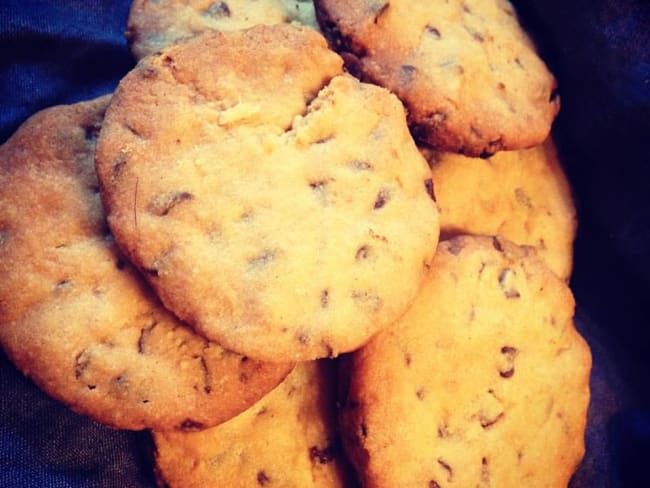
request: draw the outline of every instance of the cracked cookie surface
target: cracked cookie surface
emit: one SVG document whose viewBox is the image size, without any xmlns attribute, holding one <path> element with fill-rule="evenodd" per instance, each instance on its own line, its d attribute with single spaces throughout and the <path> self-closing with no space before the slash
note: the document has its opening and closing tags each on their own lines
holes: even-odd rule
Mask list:
<svg viewBox="0 0 650 488">
<path fill-rule="evenodd" d="M 300 363 L 278 387 L 242 414 L 219 426 L 196 433 L 154 432 L 156 469 L 160 484 L 172 488 L 200 488 L 210 486 L 257 487 L 346 488 L 355 487 L 352 470 L 343 454 L 336 426 L 336 362 L 327 360 Z"/>
<path fill-rule="evenodd" d="M 232 0 L 223 1 L 202 0 L 135 0 L 131 6 L 126 35 L 134 56 L 139 59 L 147 55 L 153 54 L 174 43 L 194 36 L 208 30 L 227 31 L 249 28 L 257 24 L 271 25 L 281 23 L 296 23 L 318 29 L 315 17 L 313 2 L 309 0 Z"/>
<path fill-rule="evenodd" d="M 33 116 L 0 148 L 0 334 L 0 342 L 12 361 L 42 389 L 80 413 L 117 428 L 130 429 L 148 428 L 193 430 L 222 422 L 239 413 L 277 385 L 291 369 L 291 364 L 264 364 L 233 353 L 198 336 L 165 309 L 142 278 L 119 251 L 108 230 L 100 200 L 93 158 L 96 141 L 109 96 L 92 101 L 48 109 Z"/>
<path fill-rule="evenodd" d="M 573 258 L 573 245 L 577 224 L 576 213 L 569 185 L 558 157 L 554 142 L 549 138 L 543 145 L 527 150 L 500 152 L 487 159 L 469 158 L 465 156 L 422 149 L 423 154 L 430 164 L 440 216 L 441 235 L 445 238 L 460 234 L 499 235 L 516 244 L 534 246 L 538 254 L 559 277 L 568 281 L 571 273 Z"/>
<path fill-rule="evenodd" d="M 152 284 L 166 306 L 205 336 L 249 357 L 274 361 L 331 357 L 358 347 L 402 313 L 415 294 L 435 250 L 439 231 L 437 211 L 430 193 L 430 171 L 408 132 L 402 104 L 386 90 L 342 74 L 342 60 L 327 48 L 324 37 L 312 30 L 284 24 L 226 33 L 208 33 L 143 60 L 121 83 L 111 103 L 98 141 L 97 164 L 109 224 L 119 244 Z"/>
<path fill-rule="evenodd" d="M 492 154 L 500 150 L 527 148 L 542 143 L 546 138 L 559 107 L 555 79 L 537 54 L 532 43 L 520 26 L 512 6 L 507 0 L 417 0 L 363 0 L 356 2 L 341 0 L 315 0 L 318 20 L 331 45 L 345 57 L 350 70 L 365 79 L 390 89 L 406 104 L 412 132 L 416 138 L 440 150 L 476 156 Z"/>
<path fill-rule="evenodd" d="M 570 289 L 537 258 L 531 248 L 522 248 L 498 238 L 461 236 L 440 243 L 428 277 L 410 309 L 394 325 L 377 335 L 363 348 L 351 354 L 345 369 L 350 384 L 343 386 L 341 418 L 344 443 L 366 487 L 418 486 L 435 488 L 520 486 L 535 487 L 566 486 L 584 453 L 584 434 L 589 394 L 590 350 L 573 326 L 574 301 Z"/>
</svg>

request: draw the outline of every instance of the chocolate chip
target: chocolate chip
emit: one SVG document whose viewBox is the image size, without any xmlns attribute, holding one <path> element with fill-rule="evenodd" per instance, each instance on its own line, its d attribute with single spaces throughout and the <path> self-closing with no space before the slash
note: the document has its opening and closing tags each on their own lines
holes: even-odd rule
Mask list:
<svg viewBox="0 0 650 488">
<path fill-rule="evenodd" d="M 430 178 L 429 178 L 425 180 L 424 179 L 424 183 L 425 189 L 430 198 L 435 202 L 437 201 L 436 198 L 434 188 L 434 184 L 432 179 Z"/>
<path fill-rule="evenodd" d="M 101 124 L 99 123 L 96 123 L 83 127 L 84 131 L 84 136 L 86 140 L 90 142 L 94 142 L 97 138 L 99 134 L 101 128 Z"/>
<path fill-rule="evenodd" d="M 443 460 L 440 458 L 438 458 L 437 462 L 447 473 L 447 482 L 451 482 L 453 478 L 453 470 L 451 466 Z"/>
<path fill-rule="evenodd" d="M 322 289 L 320 296 L 320 300 L 321 308 L 327 308 L 329 304 L 329 293 L 328 289 L 324 289 L 323 291 Z"/>
<path fill-rule="evenodd" d="M 187 432 L 198 431 L 199 431 L 205 428 L 205 426 L 203 423 L 189 419 L 185 419 L 179 426 L 180 430 Z"/>
<path fill-rule="evenodd" d="M 441 34 L 439 30 L 435 27 L 431 25 L 427 25 L 425 28 L 426 32 L 431 35 L 436 39 L 441 39 Z"/>
<path fill-rule="evenodd" d="M 355 255 L 355 260 L 359 261 L 367 259 L 369 256 L 371 251 L 369 246 L 367 245 L 362 245 L 357 251 Z"/>
<path fill-rule="evenodd" d="M 127 122 L 124 122 L 124 127 L 135 136 L 139 138 L 142 138 L 142 136 L 141 132 L 132 125 Z"/>
<path fill-rule="evenodd" d="M 425 392 L 424 388 L 419 388 L 416 392 L 416 396 L 419 400 L 423 400 L 425 397 Z"/>
<path fill-rule="evenodd" d="M 389 201 L 391 196 L 389 191 L 387 189 L 383 188 L 378 192 L 373 208 L 376 209 L 374 210 L 380 209 Z"/>
<path fill-rule="evenodd" d="M 504 371 L 499 371 L 500 376 L 507 379 L 507 378 L 511 378 L 514 374 L 514 368 L 509 369 Z"/>
<path fill-rule="evenodd" d="M 493 417 L 489 417 L 482 413 L 479 416 L 479 421 L 481 426 L 485 431 L 491 427 L 503 418 L 505 414 L 502 412 L 497 415 L 498 416 Z"/>
<path fill-rule="evenodd" d="M 498 237 L 493 237 L 492 240 L 492 244 L 495 249 L 500 252 L 503 253 L 504 251 L 503 247 Z"/>
<path fill-rule="evenodd" d="M 363 422 L 360 427 L 360 432 L 362 437 L 366 438 L 368 434 L 368 430 L 366 425 Z"/>
<path fill-rule="evenodd" d="M 75 366 L 74 371 L 75 379 L 80 379 L 84 372 L 88 367 L 90 363 L 90 354 L 85 350 L 84 350 L 78 354 L 75 359 Z"/>
<path fill-rule="evenodd" d="M 194 195 L 186 191 L 178 191 L 180 192 L 175 192 L 159 195 L 152 200 L 148 205 L 148 210 L 153 214 L 159 216 L 167 216 L 171 210 L 180 203 L 189 201 L 194 199 Z"/>
<path fill-rule="evenodd" d="M 65 280 L 61 280 L 55 284 L 55 290 L 58 291 L 62 291 L 70 289 L 73 285 L 71 281 L 67 279 L 63 279 Z"/>
<path fill-rule="evenodd" d="M 204 381 L 203 390 L 206 394 L 210 394 L 212 390 L 211 384 L 212 382 L 211 373 L 208 367 L 204 356 L 193 356 L 194 359 L 198 359 L 201 368 L 203 373 L 203 379 Z"/>
<path fill-rule="evenodd" d="M 502 378 L 507 379 L 512 377 L 515 372 L 514 361 L 518 353 L 518 349 L 510 346 L 503 346 L 501 349 L 502 359 L 502 363 L 499 369 L 499 373 Z"/>
<path fill-rule="evenodd" d="M 321 180 L 319 181 L 315 181 L 308 183 L 315 197 L 319 200 L 320 204 L 324 206 L 327 205 L 328 193 L 327 185 L 329 184 L 329 181 Z"/>
<path fill-rule="evenodd" d="M 481 463 L 482 463 L 481 468 L 481 482 L 487 484 L 489 483 L 489 478 L 490 480 L 488 461 L 486 457 L 483 457 Z"/>
<path fill-rule="evenodd" d="M 267 474 L 263 471 L 258 471 L 257 476 L 257 481 L 260 486 L 264 486 L 265 485 L 271 481 Z"/>
<path fill-rule="evenodd" d="M 322 180 L 320 181 L 310 182 L 309 184 L 310 188 L 314 189 L 315 190 L 319 190 L 323 188 L 323 187 L 327 185 L 327 181 Z"/>
<path fill-rule="evenodd" d="M 152 325 L 141 329 L 140 335 L 138 341 L 138 354 L 145 354 L 146 350 L 146 344 L 151 333 L 153 329 L 157 324 L 155 321 Z"/>
<path fill-rule="evenodd" d="M 221 1 L 219 2 L 215 2 L 205 11 L 204 15 L 208 15 L 214 17 L 231 17 L 231 10 L 226 2 Z"/>
<path fill-rule="evenodd" d="M 505 268 L 500 274 L 498 279 L 499 285 L 503 291 L 506 298 L 510 299 L 519 298 L 520 294 L 516 289 L 511 286 L 509 286 L 507 282 L 509 281 L 511 276 L 515 274 L 513 270 L 509 268 Z"/>
<path fill-rule="evenodd" d="M 380 16 L 384 14 L 389 7 L 391 2 L 384 0 L 377 0 L 379 1 L 374 1 L 370 3 L 369 8 L 370 12 L 374 15 L 374 23 L 378 22 Z"/>
</svg>

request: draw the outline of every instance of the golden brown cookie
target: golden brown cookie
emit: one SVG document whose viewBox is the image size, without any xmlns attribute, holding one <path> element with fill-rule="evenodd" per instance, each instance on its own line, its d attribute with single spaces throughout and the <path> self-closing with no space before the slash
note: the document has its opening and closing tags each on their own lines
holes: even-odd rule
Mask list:
<svg viewBox="0 0 650 488">
<path fill-rule="evenodd" d="M 429 276 L 410 310 L 396 323 L 350 357 L 348 390 L 341 416 L 345 443 L 366 487 L 557 487 L 566 486 L 584 453 L 584 434 L 589 394 L 590 350 L 573 326 L 574 300 L 568 287 L 537 258 L 531 248 L 521 248 L 497 238 L 460 236 L 440 243 Z"/>
<path fill-rule="evenodd" d="M 445 237 L 461 234 L 499 235 L 516 244 L 533 246 L 552 271 L 564 280 L 568 280 L 571 273 L 573 257 L 573 244 L 577 226 L 576 213 L 569 185 L 559 160 L 552 140 L 548 139 L 544 144 L 528 150 L 500 152 L 488 159 L 470 158 L 459 155 L 426 150 L 421 150 L 430 163 L 440 215 L 441 234 Z"/>
<path fill-rule="evenodd" d="M 135 0 L 131 7 L 126 35 L 133 53 L 137 59 L 157 52 L 170 45 L 183 39 L 189 38 L 208 30 L 228 31 L 248 28 L 258 24 L 271 25 L 281 23 L 296 23 L 318 29 L 312 0 L 228 0 L 224 1 L 202 0 Z"/>
<path fill-rule="evenodd" d="M 407 106 L 410 125 L 415 138 L 441 150 L 485 157 L 500 150 L 526 148 L 542 143 L 546 138 L 559 107 L 555 81 L 519 24 L 512 6 L 507 0 L 362 0 L 355 2 L 343 0 L 315 0 L 317 18 L 331 45 L 345 57 L 351 71 L 394 92 Z"/>
<path fill-rule="evenodd" d="M 196 335 L 163 308 L 153 293 L 118 250 L 108 230 L 99 197 L 99 188 L 94 166 L 95 141 L 109 97 L 103 97 L 93 101 L 51 108 L 31 117 L 0 149 L 0 326 L 0 343 L 13 362 L 43 390 L 80 413 L 117 428 L 140 429 L 144 427 L 194 429 L 222 422 L 245 409 L 280 382 L 291 368 L 287 364 L 263 364 L 230 352 Z"/>
<path fill-rule="evenodd" d="M 439 231 L 437 209 L 432 199 L 430 171 L 407 130 L 403 108 L 398 99 L 385 90 L 342 74 L 342 62 L 316 31 L 287 25 L 274 25 L 224 33 L 211 32 L 165 50 L 161 55 L 147 57 L 121 82 L 109 109 L 98 141 L 97 164 L 108 221 L 121 248 L 143 272 L 168 308 L 211 340 L 250 357 L 272 361 L 303 360 L 331 356 L 357 348 L 398 317 L 412 300 L 435 250 Z"/>
<path fill-rule="evenodd" d="M 291 374 L 274 390 L 245 412 L 225 423 L 213 428 L 194 433 L 153 433 L 156 446 L 156 469 L 160 485 L 172 488 L 235 487 L 311 488 L 347 488 L 355 486 L 351 468 L 344 457 L 336 428 L 335 389 L 335 363 L 328 360 L 299 363 Z"/>
</svg>

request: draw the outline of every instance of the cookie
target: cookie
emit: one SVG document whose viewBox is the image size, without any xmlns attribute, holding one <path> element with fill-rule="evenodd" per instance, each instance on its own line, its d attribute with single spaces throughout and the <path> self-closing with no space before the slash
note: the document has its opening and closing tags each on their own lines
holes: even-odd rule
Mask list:
<svg viewBox="0 0 650 488">
<path fill-rule="evenodd" d="M 487 156 L 500 150 L 528 148 L 543 142 L 549 133 L 551 124 L 559 109 L 559 99 L 554 78 L 536 52 L 532 43 L 520 26 L 515 12 L 508 0 L 455 0 L 443 2 L 438 0 L 364 0 L 356 2 L 341 0 L 315 0 L 316 14 L 322 29 L 335 49 L 343 54 L 351 70 L 365 79 L 390 89 L 407 105 L 410 125 L 415 138 L 440 150 L 475 156 Z"/>
<path fill-rule="evenodd" d="M 213 487 L 280 487 L 323 488 L 356 486 L 352 470 L 344 456 L 336 428 L 335 389 L 335 362 L 326 360 L 299 363 L 284 382 L 252 407 L 238 416 L 219 426 L 196 433 L 154 432 L 156 470 L 160 485 L 172 488 Z"/>
<path fill-rule="evenodd" d="M 571 273 L 573 257 L 573 243 L 576 233 L 577 221 L 570 188 L 552 140 L 548 139 L 543 145 L 527 150 L 499 152 L 489 159 L 470 158 L 459 155 L 422 149 L 430 164 L 440 216 L 441 234 L 445 237 L 461 234 L 500 235 L 516 244 L 533 246 L 549 267 L 561 278 L 568 281 Z"/>
<path fill-rule="evenodd" d="M 329 357 L 357 348 L 401 315 L 416 293 L 435 248 L 439 232 L 437 210 L 431 194 L 430 170 L 408 132 L 402 104 L 386 90 L 342 74 L 342 60 L 327 48 L 324 37 L 312 30 L 281 24 L 225 33 L 210 32 L 144 59 L 119 85 L 108 112 L 97 145 L 97 164 L 108 221 L 119 244 L 156 290 L 165 305 L 206 337 L 249 357 L 271 361 L 302 360 Z"/>
<path fill-rule="evenodd" d="M 32 116 L 0 149 L 0 326 L 0 343 L 12 361 L 42 389 L 80 413 L 119 429 L 141 429 L 146 427 L 194 429 L 222 422 L 244 410 L 279 383 L 292 367 L 287 364 L 264 364 L 230 352 L 198 336 L 165 310 L 141 277 L 118 250 L 108 230 L 99 197 L 99 189 L 94 167 L 95 141 L 109 97 L 103 97 L 93 101 L 51 108 Z"/>
<path fill-rule="evenodd" d="M 590 350 L 573 326 L 574 299 L 568 287 L 539 261 L 532 249 L 518 247 L 499 238 L 461 236 L 440 243 L 429 276 L 410 310 L 392 327 L 381 333 L 351 357 L 341 416 L 346 446 L 367 487 L 417 486 L 435 488 L 460 487 L 565 487 L 584 453 L 584 434 L 589 394 Z"/>
<path fill-rule="evenodd" d="M 318 29 L 312 0 L 231 0 L 223 1 L 201 0 L 169 0 L 162 2 L 155 0 L 135 0 L 131 6 L 126 35 L 132 52 L 137 59 L 160 51 L 170 45 L 208 30 L 228 31 L 248 28 L 258 24 L 271 25 L 281 23 L 296 23 Z"/>
</svg>

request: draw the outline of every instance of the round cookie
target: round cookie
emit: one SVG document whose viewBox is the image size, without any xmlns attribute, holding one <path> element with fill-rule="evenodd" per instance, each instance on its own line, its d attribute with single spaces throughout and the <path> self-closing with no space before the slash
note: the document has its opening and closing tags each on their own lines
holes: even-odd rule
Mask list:
<svg viewBox="0 0 650 488">
<path fill-rule="evenodd" d="M 287 25 L 275 25 L 225 33 L 211 32 L 166 49 L 161 55 L 147 57 L 121 82 L 107 113 L 97 147 L 97 166 L 110 227 L 122 249 L 144 273 L 166 306 L 208 338 L 247 356 L 270 361 L 303 360 L 332 356 L 355 349 L 401 314 L 415 295 L 434 252 L 439 232 L 437 210 L 431 195 L 430 171 L 407 130 L 403 108 L 398 99 L 385 90 L 342 74 L 342 62 L 316 31 Z"/>
<path fill-rule="evenodd" d="M 531 248 L 521 248 L 497 238 L 460 236 L 440 243 L 429 275 L 411 308 L 395 325 L 374 337 L 366 346 L 350 356 L 349 385 L 343 388 L 342 430 L 346 447 L 367 487 L 417 486 L 435 488 L 462 487 L 565 487 L 584 453 L 584 434 L 589 394 L 590 350 L 573 326 L 574 301 L 570 289 L 535 257 Z"/>
<path fill-rule="evenodd" d="M 559 277 L 568 281 L 571 273 L 573 257 L 573 245 L 577 223 L 570 187 L 558 158 L 554 144 L 550 138 L 543 145 L 527 150 L 500 152 L 488 159 L 470 158 L 459 155 L 421 149 L 431 166 L 436 198 L 439 210 L 441 235 L 445 238 L 460 234 L 499 235 L 516 244 L 534 246 L 538 254 Z"/>
<path fill-rule="evenodd" d="M 170 45 L 208 30 L 228 31 L 248 28 L 258 24 L 271 25 L 281 23 L 296 23 L 318 29 L 312 0 L 230 0 L 224 1 L 202 0 L 135 0 L 131 7 L 126 35 L 132 52 L 137 59 L 158 52 Z"/>
<path fill-rule="evenodd" d="M 222 422 L 245 409 L 279 383 L 291 369 L 289 364 L 264 364 L 230 352 L 198 336 L 164 309 L 151 290 L 118 250 L 108 230 L 99 197 L 93 158 L 96 138 L 109 97 L 103 97 L 93 101 L 51 108 L 32 116 L 0 149 L 0 337 L 0 343 L 12 361 L 42 389 L 80 413 L 119 429 L 155 428 L 192 430 Z"/>
<path fill-rule="evenodd" d="M 487 156 L 500 150 L 528 148 L 543 142 L 549 133 L 551 124 L 559 109 L 559 99 L 554 78 L 536 52 L 533 45 L 519 24 L 512 6 L 507 0 L 417 0 L 364 0 L 356 2 L 341 0 L 315 0 L 316 14 L 322 29 L 335 49 L 343 54 L 350 70 L 368 80 L 390 89 L 404 102 L 408 110 L 409 123 L 415 138 L 440 150 L 476 156 Z"/>
<path fill-rule="evenodd" d="M 221 425 L 195 433 L 153 432 L 156 449 L 156 470 L 160 485 L 171 488 L 234 487 L 276 487 L 327 488 L 356 486 L 352 470 L 344 456 L 336 427 L 335 362 L 327 360 L 298 363 L 282 384 L 245 412 Z"/>
</svg>

